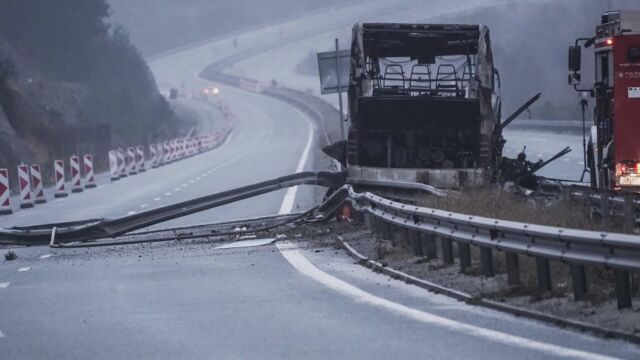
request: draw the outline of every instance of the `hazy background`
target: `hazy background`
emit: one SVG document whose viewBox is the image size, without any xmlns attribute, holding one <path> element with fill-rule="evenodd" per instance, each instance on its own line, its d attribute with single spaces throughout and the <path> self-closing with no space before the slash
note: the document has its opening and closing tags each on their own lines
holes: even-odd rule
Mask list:
<svg viewBox="0 0 640 360">
<path fill-rule="evenodd" d="M 580 114 L 578 95 L 567 84 L 567 48 L 576 38 L 593 35 L 603 10 L 612 9 L 624 9 L 639 8 L 639 0 L 515 0 L 493 8 L 483 8 L 458 15 L 432 20 L 424 5 L 420 7 L 426 21 L 446 23 L 480 23 L 488 25 L 491 30 L 495 60 L 501 74 L 505 111 L 515 108 L 537 92 L 543 92 L 543 97 L 532 109 L 534 117 L 550 119 L 577 119 Z M 340 0 L 278 0 L 266 1 L 256 0 L 218 1 L 196 0 L 109 0 L 113 10 L 113 20 L 122 23 L 129 29 L 132 41 L 147 56 L 168 49 L 229 31 L 267 21 L 273 21 L 318 8 L 348 3 Z M 591 84 L 593 71 L 592 64 L 592 49 L 583 52 L 583 76 L 585 84 Z M 306 60 L 299 68 L 311 74 L 315 71 L 315 56 L 303 54 Z M 346 39 L 340 39 L 343 44 L 351 43 Z M 367 1 L 360 1 L 364 7 Z M 344 34 L 351 34 L 346 28 Z"/>
<path fill-rule="evenodd" d="M 342 4 L 354 2 L 346 0 L 210 0 L 109 0 L 113 12 L 112 19 L 126 26 L 130 31 L 132 41 L 145 56 L 152 55 L 156 53 L 229 31 L 270 21 L 286 18 L 307 11 Z"/>
</svg>

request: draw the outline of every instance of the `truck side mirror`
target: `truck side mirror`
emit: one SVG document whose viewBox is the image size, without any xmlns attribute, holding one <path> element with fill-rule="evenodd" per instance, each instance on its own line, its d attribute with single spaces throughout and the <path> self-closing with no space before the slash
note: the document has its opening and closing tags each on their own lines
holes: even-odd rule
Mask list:
<svg viewBox="0 0 640 360">
<path fill-rule="evenodd" d="M 576 73 L 580 72 L 581 68 L 581 47 L 579 46 L 570 46 L 569 49 L 569 71 Z"/>
<path fill-rule="evenodd" d="M 580 70 L 581 68 L 581 47 L 576 45 L 569 47 L 568 55 L 568 65 L 570 73 L 569 74 L 568 81 L 569 85 L 576 85 L 580 84 L 581 80 Z"/>
</svg>

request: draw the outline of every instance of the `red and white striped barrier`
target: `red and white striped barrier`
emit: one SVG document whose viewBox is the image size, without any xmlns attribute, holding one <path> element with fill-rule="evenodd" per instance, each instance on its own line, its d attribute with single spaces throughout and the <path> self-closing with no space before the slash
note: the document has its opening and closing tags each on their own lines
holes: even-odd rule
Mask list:
<svg viewBox="0 0 640 360">
<path fill-rule="evenodd" d="M 42 180 L 42 174 L 40 165 L 36 164 L 32 164 L 30 169 L 30 173 L 31 189 L 35 204 L 40 204 L 48 202 L 45 197 L 43 185 Z"/>
<path fill-rule="evenodd" d="M 164 165 L 164 152 L 163 143 L 158 143 L 156 144 L 157 156 L 157 165 L 160 166 Z"/>
<path fill-rule="evenodd" d="M 73 154 L 70 158 L 70 171 L 72 180 L 71 181 L 71 189 L 72 193 L 76 193 L 81 192 L 84 190 L 82 186 L 81 180 L 80 163 L 79 157 Z"/>
<path fill-rule="evenodd" d="M 115 181 L 119 179 L 119 175 L 118 160 L 117 152 L 113 150 L 110 150 L 108 154 L 109 159 L 110 179 L 111 181 Z"/>
<path fill-rule="evenodd" d="M 150 164 L 152 169 L 153 168 L 157 168 L 158 166 L 158 155 L 155 144 L 149 144 Z"/>
<path fill-rule="evenodd" d="M 0 215 L 12 214 L 10 195 L 9 178 L 9 174 L 7 169 L 0 169 Z"/>
<path fill-rule="evenodd" d="M 94 188 L 97 186 L 95 180 L 93 160 L 92 155 L 86 153 L 83 157 L 84 172 L 85 178 L 85 189 Z"/>
<path fill-rule="evenodd" d="M 169 142 L 165 141 L 163 144 L 163 163 L 166 164 L 170 163 L 171 161 L 171 148 Z"/>
<path fill-rule="evenodd" d="M 145 157 L 144 148 L 141 146 L 137 146 L 136 149 L 136 164 L 137 170 L 140 174 L 140 172 L 144 172 L 146 171 L 145 166 Z"/>
<path fill-rule="evenodd" d="M 56 183 L 56 193 L 53 195 L 57 198 L 60 198 L 68 196 L 65 187 L 65 166 L 63 160 L 55 160 L 54 163 L 54 175 Z"/>
<path fill-rule="evenodd" d="M 172 141 L 169 141 L 169 148 L 170 150 L 169 161 L 172 162 L 176 160 L 176 145 L 174 140 L 170 140 Z"/>
<path fill-rule="evenodd" d="M 130 146 L 127 150 L 126 166 L 128 175 L 133 175 L 137 174 L 136 165 L 136 152 L 134 148 Z"/>
<path fill-rule="evenodd" d="M 20 208 L 30 208 L 34 206 L 31 190 L 30 184 L 29 167 L 26 165 L 18 165 L 18 175 L 20 194 Z"/>
<path fill-rule="evenodd" d="M 119 177 L 121 178 L 129 176 L 128 175 L 126 169 L 126 155 L 124 149 L 120 148 L 117 151 L 117 160 Z"/>
</svg>

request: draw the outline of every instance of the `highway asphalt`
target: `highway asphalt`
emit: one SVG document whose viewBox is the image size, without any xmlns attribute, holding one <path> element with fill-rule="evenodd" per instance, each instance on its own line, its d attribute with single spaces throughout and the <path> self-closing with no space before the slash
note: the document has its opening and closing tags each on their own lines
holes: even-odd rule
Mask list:
<svg viewBox="0 0 640 360">
<path fill-rule="evenodd" d="M 216 244 L 190 241 L 108 248 L 65 250 L 40 247 L 16 249 L 19 260 L 0 262 L 0 359 L 92 358 L 187 359 L 200 358 L 231 359 L 333 358 L 532 359 L 578 358 L 589 359 L 640 358 L 639 347 L 620 341 L 605 340 L 464 304 L 362 269 L 341 251 L 329 245 L 308 245 L 304 236 L 294 243 L 280 243 L 248 248 L 216 249 Z M 7 226 L 100 217 L 114 217 L 279 176 L 324 164 L 314 144 L 317 137 L 310 120 L 302 113 L 282 102 L 241 90 L 220 86 L 222 98 L 235 116 L 232 135 L 221 148 L 113 183 L 102 177 L 99 188 L 0 218 L 0 226 Z M 333 11 L 325 11 L 283 24 L 236 34 L 240 44 L 237 50 L 229 38 L 221 37 L 153 59 L 150 65 L 161 87 L 182 87 L 195 91 L 212 85 L 196 76 L 206 65 L 238 51 L 276 39 L 292 24 L 317 24 L 324 27 L 368 11 L 364 6 Z M 317 189 L 301 188 L 266 195 L 161 225 L 167 227 L 287 212 L 311 206 L 321 193 Z M 220 118 L 214 109 L 197 100 L 182 100 L 214 125 Z M 385 7 L 384 2 L 377 1 L 375 11 Z M 392 5 L 415 2 L 394 1 Z"/>
</svg>

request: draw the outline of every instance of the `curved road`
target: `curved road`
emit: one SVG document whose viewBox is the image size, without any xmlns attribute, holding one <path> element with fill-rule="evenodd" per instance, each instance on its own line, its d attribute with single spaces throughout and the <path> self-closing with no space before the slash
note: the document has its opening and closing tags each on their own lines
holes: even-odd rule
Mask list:
<svg viewBox="0 0 640 360">
<path fill-rule="evenodd" d="M 157 359 L 196 358 L 306 358 L 321 359 L 330 358 L 539 359 L 578 358 L 583 359 L 640 358 L 639 347 L 624 342 L 601 339 L 461 303 L 359 268 L 346 254 L 327 243 L 310 242 L 314 235 L 303 234 L 294 242 L 280 242 L 257 247 L 218 249 L 217 244 L 197 240 L 121 247 L 53 251 L 46 247 L 16 249 L 19 260 L 0 262 L 0 359 L 90 358 L 95 359 L 132 358 Z M 233 135 L 221 148 L 133 177 L 2 219 L 2 225 L 101 216 L 118 216 L 181 199 L 226 189 L 312 167 L 318 159 L 312 125 L 305 115 L 283 103 L 252 93 L 222 86 L 221 93 L 235 117 Z M 207 65 L 237 51 L 276 40 L 294 26 L 315 24 L 321 31 L 335 22 L 342 23 L 388 6 L 417 3 L 375 1 L 368 8 L 348 6 L 261 29 L 235 34 L 241 44 L 236 50 L 229 39 L 223 37 L 155 59 L 151 64 L 161 87 L 181 85 L 194 89 L 210 85 L 195 75 Z M 312 188 L 279 192 L 173 222 L 180 225 L 283 212 L 309 206 L 318 194 Z M 202 114 L 212 110 L 205 104 L 193 105 Z"/>
</svg>

